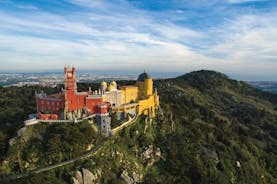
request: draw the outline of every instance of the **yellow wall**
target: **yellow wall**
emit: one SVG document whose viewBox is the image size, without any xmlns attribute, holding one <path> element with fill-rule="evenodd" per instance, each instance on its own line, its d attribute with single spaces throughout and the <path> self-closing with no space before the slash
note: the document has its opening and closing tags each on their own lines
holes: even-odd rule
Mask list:
<svg viewBox="0 0 277 184">
<path fill-rule="evenodd" d="M 107 97 L 108 96 L 104 95 L 102 97 L 102 102 L 107 102 Z"/>
<path fill-rule="evenodd" d="M 138 90 L 138 98 L 140 99 L 144 99 L 145 97 L 145 93 L 144 86 L 145 88 L 144 83 L 144 82 L 137 81 L 139 82 L 137 82 Z"/>
<path fill-rule="evenodd" d="M 125 86 L 121 88 L 121 104 L 127 104 L 133 101 L 134 102 L 136 102 L 138 98 L 138 87 L 134 86 Z"/>
<path fill-rule="evenodd" d="M 138 81 L 136 86 L 125 86 L 121 87 L 121 102 L 122 106 L 119 107 L 115 109 L 114 110 L 118 112 L 121 111 L 127 111 L 123 105 L 125 104 L 129 104 L 132 102 L 136 102 L 138 103 L 137 110 L 138 115 L 142 114 L 147 115 L 151 112 L 151 116 L 155 118 L 155 108 L 160 105 L 159 104 L 159 97 L 156 90 L 153 94 L 153 81 L 150 77 L 150 79 L 145 79 L 145 81 L 144 82 Z M 134 108 L 137 106 L 134 104 L 135 106 L 134 106 L 130 108 Z"/>
<path fill-rule="evenodd" d="M 147 99 L 141 100 L 137 103 L 139 103 L 138 112 L 139 116 L 141 114 L 148 115 L 149 112 L 153 112 L 151 113 L 152 117 L 155 117 L 155 100 L 153 95 L 151 96 Z"/>
</svg>

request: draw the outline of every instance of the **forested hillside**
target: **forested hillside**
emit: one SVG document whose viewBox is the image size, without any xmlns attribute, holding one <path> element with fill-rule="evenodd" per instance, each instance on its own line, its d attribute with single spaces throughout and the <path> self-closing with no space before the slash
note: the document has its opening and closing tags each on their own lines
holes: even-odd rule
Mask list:
<svg viewBox="0 0 277 184">
<path fill-rule="evenodd" d="M 79 162 L 53 170 L 19 179 L 5 182 L 10 183 L 73 183 L 76 173 L 84 168 L 93 173 L 95 183 L 124 183 L 128 180 L 144 183 L 249 183 L 277 183 L 277 140 L 277 95 L 268 93 L 255 89 L 243 82 L 232 80 L 223 74 L 211 71 L 197 71 L 173 79 L 157 80 L 154 84 L 159 93 L 161 106 L 155 119 L 151 120 L 147 117 L 140 117 L 132 127 L 125 128 L 122 132 L 108 140 L 100 151 L 90 159 Z M 1 108 L 11 113 L 2 113 L 0 120 L 2 124 L 1 135 L 1 164 L 9 158 L 11 158 L 13 146 L 8 146 L 7 141 L 27 114 L 35 110 L 33 94 L 38 88 L 26 87 L 23 94 L 23 88 L 1 88 Z M 79 139 L 85 145 L 80 145 L 78 153 L 72 152 L 70 156 L 67 151 L 63 152 L 63 145 L 70 145 L 70 129 L 81 131 L 77 136 L 88 136 L 94 134 L 90 139 L 96 143 L 97 133 L 92 130 L 84 133 L 84 127 L 88 128 L 88 124 L 79 124 L 76 128 L 62 125 L 53 125 L 49 127 L 36 127 L 36 131 L 40 130 L 45 137 L 37 140 L 36 145 L 45 145 L 41 147 L 35 146 L 33 151 L 29 149 L 28 145 L 33 145 L 31 141 L 27 141 L 25 147 L 18 148 L 18 153 L 24 155 L 28 149 L 28 154 L 47 151 L 48 139 L 58 136 L 60 140 L 54 140 L 60 143 L 51 153 L 55 153 L 60 149 L 61 156 L 55 154 L 53 158 L 41 153 L 40 158 L 42 165 L 51 161 L 57 162 L 82 153 L 82 147 L 86 147 L 86 139 Z M 10 173 L 20 172 L 20 168 L 9 169 Z M 81 84 L 81 88 L 87 88 L 89 84 Z M 51 92 L 59 89 L 43 89 Z M 131 83 L 135 81 L 125 81 L 122 83 Z M 23 101 L 25 97 L 30 100 Z M 32 167 L 37 167 L 33 163 Z"/>
<path fill-rule="evenodd" d="M 158 172 L 147 175 L 145 179 L 153 181 L 158 178 L 162 181 L 194 183 L 275 183 L 277 174 L 276 169 L 277 158 L 276 154 L 277 122 L 277 96 L 254 89 L 245 83 L 228 79 L 225 75 L 211 71 L 197 71 L 172 79 L 156 82 L 162 104 L 162 110 L 173 113 L 173 120 L 175 124 L 175 132 L 171 134 L 166 133 L 159 136 L 158 145 L 167 157 L 166 161 L 157 163 Z M 165 122 L 158 125 L 165 126 Z"/>
</svg>

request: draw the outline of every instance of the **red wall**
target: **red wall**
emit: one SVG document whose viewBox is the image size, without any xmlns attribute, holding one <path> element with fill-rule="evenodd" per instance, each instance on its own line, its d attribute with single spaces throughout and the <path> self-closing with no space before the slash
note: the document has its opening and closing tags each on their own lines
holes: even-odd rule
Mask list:
<svg viewBox="0 0 277 184">
<path fill-rule="evenodd" d="M 102 104 L 98 105 L 98 113 L 103 114 L 107 113 L 109 109 L 110 106 L 109 103 L 100 103 Z"/>
<path fill-rule="evenodd" d="M 91 113 L 89 114 L 93 114 L 97 113 L 99 103 L 100 105 L 102 101 L 102 99 L 100 98 L 95 98 L 91 99 L 86 99 L 86 107 L 87 107 L 89 112 Z"/>
<path fill-rule="evenodd" d="M 58 115 L 56 114 L 43 114 L 39 113 L 39 119 L 44 120 L 57 120 L 58 119 Z"/>
<path fill-rule="evenodd" d="M 68 103 L 67 102 L 68 106 L 68 110 L 70 111 L 73 111 L 77 109 L 82 109 L 85 105 L 85 100 L 87 96 L 87 94 L 75 94 L 75 91 L 74 91 L 68 90 L 70 91 L 66 91 L 66 98 L 68 99 L 66 99 Z"/>
<path fill-rule="evenodd" d="M 58 98 L 53 100 L 51 99 L 44 98 L 40 99 L 41 98 L 36 98 L 37 108 L 37 112 L 43 112 L 58 113 L 59 110 L 64 108 L 64 101 L 63 96 L 62 98 Z"/>
</svg>

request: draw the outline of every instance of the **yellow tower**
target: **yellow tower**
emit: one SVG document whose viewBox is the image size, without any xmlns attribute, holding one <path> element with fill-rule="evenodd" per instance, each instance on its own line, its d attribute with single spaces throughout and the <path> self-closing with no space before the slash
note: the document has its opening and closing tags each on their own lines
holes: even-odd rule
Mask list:
<svg viewBox="0 0 277 184">
<path fill-rule="evenodd" d="M 147 115 L 151 117 L 155 117 L 155 112 L 157 108 L 159 105 L 159 97 L 156 89 L 154 93 L 153 92 L 153 79 L 145 72 L 141 74 L 140 74 L 137 80 L 137 82 L 135 86 L 122 86 L 120 87 L 121 93 L 121 102 L 122 106 L 121 106 L 116 109 L 114 109 L 118 112 L 124 112 L 132 110 L 135 110 L 138 115 Z"/>
<path fill-rule="evenodd" d="M 145 72 L 141 74 L 140 74 L 137 80 L 138 91 L 139 99 L 144 99 L 148 97 L 153 94 L 153 79 Z"/>
<path fill-rule="evenodd" d="M 146 97 L 148 97 L 153 94 L 153 82 L 152 78 L 146 78 L 144 82 L 145 89 L 144 87 Z"/>
</svg>

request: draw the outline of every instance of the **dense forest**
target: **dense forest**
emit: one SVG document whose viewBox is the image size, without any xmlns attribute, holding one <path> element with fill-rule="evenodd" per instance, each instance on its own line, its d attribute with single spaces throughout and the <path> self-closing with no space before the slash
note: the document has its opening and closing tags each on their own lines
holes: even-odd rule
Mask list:
<svg viewBox="0 0 277 184">
<path fill-rule="evenodd" d="M 101 151 L 91 158 L 66 166 L 39 174 L 34 174 L 17 180 L 5 181 L 9 183 L 73 183 L 74 173 L 84 167 L 94 173 L 99 173 L 95 183 L 125 183 L 124 172 L 136 182 L 147 183 L 256 183 L 277 183 L 277 100 L 277 95 L 255 89 L 243 82 L 230 79 L 223 74 L 212 71 L 197 71 L 175 78 L 155 81 L 154 85 L 160 96 L 161 106 L 155 118 L 151 120 L 147 117 L 141 116 L 135 125 L 124 129 L 120 133 L 107 140 Z M 96 144 L 102 139 L 87 121 L 76 125 L 51 124 L 35 126 L 29 130 L 28 138 L 24 142 L 18 141 L 11 146 L 8 141 L 16 135 L 16 131 L 22 126 L 22 122 L 27 115 L 35 111 L 35 104 L 34 95 L 35 91 L 43 90 L 48 93 L 58 92 L 61 86 L 54 88 L 43 88 L 38 87 L 18 87 L 0 88 L 0 117 L 1 175 L 3 179 L 9 174 L 13 174 L 69 159 L 83 153 L 89 144 Z M 99 84 L 78 84 L 79 90 L 84 90 L 91 86 L 96 89 Z M 118 85 L 134 83 L 136 81 L 121 81 Z M 6 168 L 2 166 L 9 161 Z"/>
</svg>

